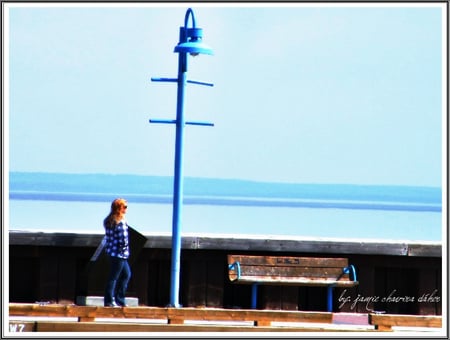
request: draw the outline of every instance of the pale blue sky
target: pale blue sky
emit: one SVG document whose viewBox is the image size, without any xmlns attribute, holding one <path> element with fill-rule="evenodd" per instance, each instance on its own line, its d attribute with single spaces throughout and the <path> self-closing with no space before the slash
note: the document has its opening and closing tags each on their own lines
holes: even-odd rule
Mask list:
<svg viewBox="0 0 450 340">
<path fill-rule="evenodd" d="M 6 89 L 9 126 L 9 170 L 82 173 L 119 173 L 173 176 L 175 129 L 173 125 L 149 124 L 149 118 L 175 119 L 176 106 L 176 84 L 151 82 L 150 77 L 176 77 L 178 56 L 173 50 L 188 7 L 194 8 L 197 26 L 204 29 L 204 42 L 214 49 L 214 56 L 189 57 L 188 79 L 212 82 L 214 87 L 188 85 L 186 93 L 185 119 L 214 122 L 214 127 L 186 126 L 184 176 L 227 178 L 305 183 L 383 184 L 441 186 L 444 169 L 444 134 L 446 81 L 442 66 L 445 62 L 445 4 L 412 5 L 364 4 L 350 6 L 342 4 L 243 5 L 177 4 L 170 5 L 141 4 L 116 6 L 112 4 L 66 4 L 48 6 L 9 5 L 7 13 L 9 76 Z"/>
</svg>

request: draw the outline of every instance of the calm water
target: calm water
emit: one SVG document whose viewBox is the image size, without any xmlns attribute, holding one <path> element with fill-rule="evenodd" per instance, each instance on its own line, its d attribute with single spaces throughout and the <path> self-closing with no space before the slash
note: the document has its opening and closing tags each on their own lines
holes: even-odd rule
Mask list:
<svg viewBox="0 0 450 340">
<path fill-rule="evenodd" d="M 186 178 L 181 232 L 192 234 L 273 235 L 304 237 L 431 241 L 442 241 L 442 197 L 440 188 L 405 186 L 375 186 L 318 184 L 272 183 L 220 179 Z M 173 179 L 169 177 L 126 175 L 42 173 L 25 173 L 11 172 L 9 186 L 9 229 L 21 230 L 103 233 L 102 221 L 109 212 L 111 199 L 121 196 L 128 200 L 129 206 L 127 217 L 129 224 L 143 233 L 172 233 L 172 199 Z"/>
<path fill-rule="evenodd" d="M 185 204 L 183 208 L 181 233 L 201 233 L 247 235 L 268 235 L 299 236 L 323 238 L 351 238 L 426 241 L 442 241 L 443 224 L 441 211 L 403 211 L 321 208 L 213 205 Z M 20 230 L 103 233 L 102 220 L 109 212 L 111 202 L 88 202 L 9 199 L 9 230 Z M 165 203 L 156 204 L 150 203 L 136 203 L 130 202 L 127 217 L 129 224 L 142 233 L 152 232 L 171 233 L 172 227 L 172 205 Z"/>
</svg>

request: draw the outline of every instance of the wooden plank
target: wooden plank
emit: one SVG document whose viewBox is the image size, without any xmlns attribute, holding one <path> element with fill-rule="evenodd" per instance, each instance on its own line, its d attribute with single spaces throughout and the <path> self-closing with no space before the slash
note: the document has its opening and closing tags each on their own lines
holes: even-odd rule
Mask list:
<svg viewBox="0 0 450 340">
<path fill-rule="evenodd" d="M 292 286 L 270 285 L 259 285 L 257 292 L 258 296 L 257 297 L 257 304 L 256 308 L 260 308 L 266 310 L 282 310 L 281 301 L 281 293 L 282 289 L 290 288 L 297 289 L 297 288 Z M 295 298 L 295 302 L 299 301 Z M 292 309 L 290 310 L 295 310 L 298 308 Z"/>
<path fill-rule="evenodd" d="M 167 308 L 149 307 L 128 307 L 120 308 L 102 307 L 98 307 L 95 316 L 97 318 L 122 318 L 145 319 L 167 319 Z"/>
<path fill-rule="evenodd" d="M 370 313 L 369 316 L 369 323 L 374 326 L 379 330 L 392 330 L 392 326 L 415 327 L 431 327 L 438 328 L 442 327 L 442 316 L 430 315 L 411 315 L 389 314 L 374 314 Z"/>
<path fill-rule="evenodd" d="M 232 310 L 222 309 L 211 309 L 207 308 L 203 309 L 189 308 L 168 308 L 168 320 L 174 319 L 178 320 L 182 319 L 187 320 L 232 321 L 252 321 L 258 323 L 264 323 L 276 321 L 281 322 L 307 322 L 328 323 L 332 323 L 332 313 L 324 312 L 312 312 L 290 311 L 277 311 L 245 309 Z"/>
<path fill-rule="evenodd" d="M 28 304 L 9 304 L 9 314 L 13 316 L 36 316 L 59 317 L 78 317 L 80 321 L 93 321 L 97 318 L 137 318 L 160 319 L 167 318 L 167 312 L 165 308 L 151 307 L 135 307 L 115 308 L 107 307 L 87 306 L 65 305 L 58 305 L 54 304 L 50 305 Z"/>
<path fill-rule="evenodd" d="M 442 246 L 437 246 L 435 242 L 429 243 L 424 243 L 426 242 L 418 244 L 419 243 L 408 244 L 408 256 L 417 256 L 438 257 L 442 257 Z"/>
<path fill-rule="evenodd" d="M 280 238 L 254 237 L 235 237 L 216 235 L 212 236 L 201 235 L 197 236 L 187 236 L 182 238 L 182 249 L 223 250 L 235 249 L 245 251 L 249 249 L 254 251 L 318 253 L 329 254 L 357 254 L 380 255 L 421 256 L 442 257 L 442 242 L 424 242 L 420 244 L 414 243 L 409 244 L 402 241 L 377 241 L 366 239 L 352 241 L 329 239 L 314 240 L 301 237 Z M 64 233 L 49 233 L 15 230 L 9 230 L 9 244 L 13 246 L 17 245 L 34 246 L 52 246 L 83 247 L 97 247 L 104 235 L 100 234 Z M 171 236 L 153 234 L 148 238 L 145 248 L 171 249 Z"/>
<path fill-rule="evenodd" d="M 148 279 L 147 296 L 148 296 L 147 300 L 142 302 L 144 305 L 155 306 L 160 305 L 160 301 L 162 298 L 166 298 L 166 293 L 165 295 L 166 290 L 164 290 L 164 294 L 159 290 L 160 286 L 159 284 L 161 280 L 160 277 L 160 265 L 158 260 L 147 260 L 148 267 L 147 271 L 145 275 Z M 167 301 L 169 301 L 169 294 L 167 294 Z"/>
<path fill-rule="evenodd" d="M 190 307 L 206 307 L 206 287 L 207 281 L 206 277 L 207 271 L 207 264 L 205 259 L 196 259 L 194 260 L 186 261 L 186 264 L 183 268 L 183 276 L 182 280 L 185 282 L 183 291 L 185 296 L 186 296 L 184 305 Z"/>
<path fill-rule="evenodd" d="M 228 255 L 228 264 L 232 264 L 237 261 L 239 261 L 241 265 L 260 265 L 279 266 L 277 267 L 286 266 L 313 267 L 332 267 L 343 268 L 348 266 L 348 259 L 344 258 L 331 258 L 309 257 L 302 257 L 280 256 L 268 256 L 246 255 Z"/>
<path fill-rule="evenodd" d="M 219 261 L 213 260 L 207 262 L 206 289 L 206 306 L 209 307 L 219 308 L 223 307 L 224 303 L 224 283 L 226 279 L 223 264 L 223 257 L 221 256 Z"/>
<path fill-rule="evenodd" d="M 17 301 L 21 302 L 26 301 L 34 301 L 38 300 L 38 294 L 37 294 L 39 283 L 39 258 L 31 256 L 27 257 L 23 255 L 32 248 L 21 246 L 16 249 L 10 249 L 9 276 L 9 297 L 10 301 Z"/>
<path fill-rule="evenodd" d="M 59 265 L 60 257 L 54 256 L 54 254 L 42 256 L 39 262 L 39 281 L 37 295 L 39 301 L 49 301 L 56 302 L 55 296 L 58 296 L 58 287 L 59 279 L 58 281 Z"/>
<path fill-rule="evenodd" d="M 304 277 L 327 278 L 332 278 L 334 279 L 339 278 L 343 280 L 349 279 L 349 274 L 343 274 L 343 268 L 314 267 L 287 267 L 265 266 L 259 266 L 241 265 L 240 270 L 241 276 L 248 276 L 246 277 L 254 276 L 261 277 L 266 276 L 289 277 Z M 231 270 L 231 272 L 235 273 L 236 269 Z"/>
<path fill-rule="evenodd" d="M 265 324 L 269 321 L 288 322 L 307 322 L 330 323 L 332 320 L 332 313 L 324 312 L 279 311 L 239 309 L 181 308 L 136 307 L 115 308 L 107 307 L 64 305 L 12 304 L 9 304 L 9 315 L 14 316 L 36 316 L 59 317 L 78 317 L 80 321 L 85 319 L 88 320 L 96 318 L 118 318 L 167 319 L 169 323 L 182 323 L 186 320 L 221 321 L 247 321 Z"/>
<path fill-rule="evenodd" d="M 276 327 L 272 326 L 234 325 L 216 325 L 202 324 L 198 325 L 192 324 L 188 325 L 182 324 L 157 324 L 135 323 L 127 323 L 99 322 L 94 323 L 64 322 L 38 321 L 36 331 L 41 332 L 132 332 L 223 332 L 292 332 L 318 332 L 331 331 L 326 325 L 319 327 L 295 326 L 280 326 Z M 338 329 L 332 327 L 331 332 L 344 332 L 361 331 L 343 326 Z"/>
<path fill-rule="evenodd" d="M 345 240 L 325 239 L 318 240 L 314 239 L 305 239 L 304 237 L 274 238 L 267 238 L 266 236 L 249 238 L 245 236 L 241 237 L 219 237 L 221 236 L 209 237 L 198 237 L 198 249 L 219 249 L 227 251 L 231 249 L 238 251 L 248 251 L 246 250 L 269 252 L 285 252 L 325 254 L 351 254 L 384 255 L 408 256 L 408 244 L 401 241 L 376 241 L 369 239 L 363 239 L 352 241 Z M 441 249 L 443 244 L 436 242 L 430 246 L 429 251 L 435 253 L 435 249 Z M 427 256 L 427 252 L 422 256 Z"/>
<path fill-rule="evenodd" d="M 435 315 L 440 314 L 438 311 L 438 307 L 441 301 L 441 296 L 440 291 L 437 287 L 441 287 L 441 282 L 442 281 L 438 280 L 439 275 L 438 274 L 440 270 L 435 268 L 423 267 L 418 269 L 419 270 L 418 277 L 418 286 L 419 298 L 418 314 L 425 315 Z"/>
<path fill-rule="evenodd" d="M 251 304 L 251 286 L 247 285 L 233 284 L 234 283 L 226 279 L 224 289 L 224 302 L 223 306 L 218 306 L 220 307 L 229 309 L 231 308 L 233 309 L 250 308 Z"/>
<path fill-rule="evenodd" d="M 323 312 L 250 310 L 241 309 L 237 310 L 215 309 L 177 308 L 134 307 L 117 308 L 82 306 L 40 305 L 18 304 L 10 304 L 10 315 L 60 317 L 68 316 L 73 317 L 136 318 L 168 320 L 168 324 L 184 324 L 187 320 L 206 321 L 248 321 L 257 326 L 268 326 L 275 322 L 296 322 L 333 323 L 333 313 Z M 381 314 L 369 314 L 369 323 L 379 330 L 389 330 L 394 326 L 417 327 L 442 327 L 442 316 L 403 315 Z M 42 331 L 38 324 L 37 331 Z M 86 325 L 86 322 L 79 322 Z M 92 325 L 98 322 L 91 322 Z"/>
<path fill-rule="evenodd" d="M 138 258 L 132 267 L 132 275 L 131 282 L 135 288 L 136 294 L 139 298 L 139 303 L 144 305 L 148 304 L 148 298 L 149 280 L 150 276 L 148 275 L 149 269 L 148 270 L 149 262 L 145 261 L 141 258 Z"/>
<path fill-rule="evenodd" d="M 298 287 L 289 286 L 281 287 L 280 286 L 281 290 L 280 299 L 281 305 L 281 309 L 284 310 L 298 310 L 298 299 L 299 299 L 298 294 L 299 290 Z"/>
<path fill-rule="evenodd" d="M 58 287 L 59 293 L 57 302 L 66 304 L 70 303 L 74 303 L 74 296 L 76 296 L 77 269 L 75 255 L 74 257 L 71 251 L 70 254 L 71 255 L 61 256 L 58 265 Z"/>
<path fill-rule="evenodd" d="M 250 284 L 257 283 L 279 285 L 316 286 L 324 286 L 335 285 L 335 287 L 354 287 L 360 283 L 357 281 L 337 281 L 333 279 L 327 279 L 305 278 L 290 278 L 282 277 L 284 278 L 270 277 L 249 277 L 243 276 L 237 281 L 233 281 L 234 283 L 245 284 Z"/>
<path fill-rule="evenodd" d="M 155 304 L 157 306 L 164 306 L 170 299 L 170 287 L 169 283 L 171 279 L 171 263 L 169 259 L 160 259 L 158 265 L 158 271 L 152 275 L 157 275 L 157 285 L 156 292 L 157 292 Z"/>
<path fill-rule="evenodd" d="M 298 295 L 299 287 L 292 285 L 261 285 L 258 289 L 259 296 L 258 299 L 260 308 L 268 310 L 289 310 L 294 311 L 298 310 L 298 303 L 299 299 Z"/>
<path fill-rule="evenodd" d="M 377 296 L 374 285 L 375 279 L 375 269 L 373 264 L 369 264 L 364 259 L 359 263 L 354 263 L 358 270 L 358 280 L 363 284 L 359 285 L 357 289 L 345 289 L 341 292 L 335 291 L 334 295 L 338 302 L 338 311 L 343 312 L 347 312 L 368 313 L 377 310 L 376 305 L 371 298 L 369 302 L 366 301 L 356 302 L 358 296 L 369 297 Z M 340 306 L 344 308 L 339 308 Z"/>
<path fill-rule="evenodd" d="M 417 277 L 416 268 L 405 266 L 402 267 L 381 267 L 376 271 L 375 292 L 375 296 L 383 297 L 375 303 L 376 311 L 383 311 L 387 314 L 410 315 L 417 315 L 417 299 L 421 296 L 417 296 L 418 293 L 416 289 Z M 394 297 L 406 297 L 410 299 L 409 302 L 397 301 L 399 302 L 394 302 Z M 413 297 L 415 301 L 411 301 Z"/>
<path fill-rule="evenodd" d="M 83 306 L 67 305 L 51 304 L 47 305 L 33 304 L 9 304 L 9 314 L 16 316 L 27 316 L 70 317 L 91 318 L 95 317 L 98 307 L 92 306 Z"/>
<path fill-rule="evenodd" d="M 61 246 L 97 246 L 103 235 L 87 234 L 64 233 L 46 232 L 48 233 L 30 231 L 12 230 L 9 233 L 9 239 L 10 245 L 23 245 L 50 246 L 54 245 Z"/>
</svg>

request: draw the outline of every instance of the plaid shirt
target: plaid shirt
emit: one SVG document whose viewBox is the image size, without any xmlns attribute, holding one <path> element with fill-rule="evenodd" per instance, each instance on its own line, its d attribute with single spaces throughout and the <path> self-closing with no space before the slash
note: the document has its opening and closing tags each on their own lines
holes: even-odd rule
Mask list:
<svg viewBox="0 0 450 340">
<path fill-rule="evenodd" d="M 105 229 L 106 243 L 106 253 L 111 256 L 126 259 L 128 258 L 130 253 L 129 249 L 128 228 L 128 224 L 123 220 L 114 226 L 115 227 Z"/>
</svg>

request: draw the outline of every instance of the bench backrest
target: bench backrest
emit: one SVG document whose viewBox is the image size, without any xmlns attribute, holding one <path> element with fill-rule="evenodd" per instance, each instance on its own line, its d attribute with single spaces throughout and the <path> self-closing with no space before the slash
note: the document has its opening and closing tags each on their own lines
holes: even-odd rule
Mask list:
<svg viewBox="0 0 450 340">
<path fill-rule="evenodd" d="M 353 280 L 350 279 L 350 272 L 347 258 L 325 258 L 303 257 L 274 256 L 234 255 L 228 255 L 229 274 L 229 278 L 232 282 L 249 283 L 256 283 L 256 282 L 277 284 L 278 283 L 288 284 L 315 285 L 328 285 L 337 282 L 341 285 L 356 285 L 354 274 L 352 272 Z"/>
</svg>

